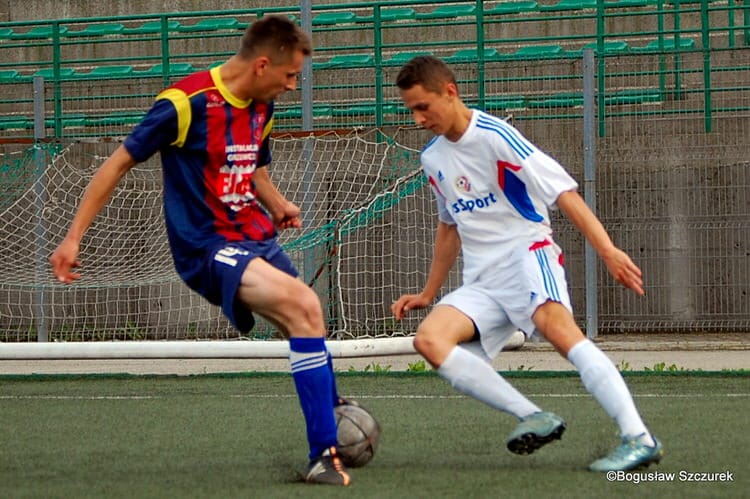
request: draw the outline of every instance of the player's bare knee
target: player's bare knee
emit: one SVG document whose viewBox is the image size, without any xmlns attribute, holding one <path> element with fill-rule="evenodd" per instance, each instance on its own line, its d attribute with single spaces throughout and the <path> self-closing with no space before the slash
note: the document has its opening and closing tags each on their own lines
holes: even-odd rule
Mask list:
<svg viewBox="0 0 750 499">
<path fill-rule="evenodd" d="M 293 293 L 291 297 L 291 303 L 287 306 L 288 314 L 287 313 L 288 328 L 291 334 L 302 336 L 325 336 L 325 328 L 321 305 L 317 295 L 306 286 L 303 290 L 299 290 Z"/>
<path fill-rule="evenodd" d="M 416 351 L 429 360 L 432 356 L 437 347 L 437 338 L 430 330 L 420 326 L 418 329 L 413 341 L 413 344 Z"/>
</svg>

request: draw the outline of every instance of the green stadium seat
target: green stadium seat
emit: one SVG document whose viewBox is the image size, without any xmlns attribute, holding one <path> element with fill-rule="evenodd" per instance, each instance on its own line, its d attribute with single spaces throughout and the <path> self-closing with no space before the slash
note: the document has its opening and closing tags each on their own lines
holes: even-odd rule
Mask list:
<svg viewBox="0 0 750 499">
<path fill-rule="evenodd" d="M 629 49 L 627 42 L 623 41 L 603 41 L 603 55 L 610 55 L 626 53 Z M 585 45 L 579 50 L 566 51 L 566 55 L 581 57 L 583 53 L 584 49 L 592 49 L 595 53 L 598 49 L 598 42 L 592 42 Z"/>
<path fill-rule="evenodd" d="M 42 76 L 46 80 L 54 80 L 54 72 L 53 68 L 45 68 L 37 71 L 33 76 Z M 73 78 L 77 74 L 74 68 L 65 68 L 60 68 L 59 75 L 61 79 Z"/>
<path fill-rule="evenodd" d="M 301 118 L 302 114 L 300 107 L 290 107 L 281 109 L 278 107 L 276 107 L 273 115 L 274 119 L 297 119 Z"/>
<path fill-rule="evenodd" d="M 701 3 L 701 0 L 666 0 L 665 4 L 666 3 L 673 4 L 692 4 Z M 707 0 L 708 4 L 720 0 Z"/>
<path fill-rule="evenodd" d="M 568 11 L 590 9 L 597 9 L 597 0 L 561 0 L 554 5 L 540 5 L 538 10 L 545 12 L 564 11 Z"/>
<path fill-rule="evenodd" d="M 129 28 L 125 28 L 124 33 L 131 34 L 149 34 L 160 33 L 162 30 L 162 20 L 155 20 L 153 21 L 148 21 L 137 27 Z M 168 31 L 178 31 L 181 25 L 180 21 L 174 20 L 167 20 L 167 27 Z"/>
<path fill-rule="evenodd" d="M 663 50 L 667 51 L 684 50 L 690 50 L 695 48 L 695 40 L 688 38 L 680 38 L 678 46 L 673 38 L 665 38 L 663 41 Z M 647 45 L 639 47 L 633 47 L 632 50 L 638 52 L 656 52 L 661 50 L 658 39 L 650 42 Z"/>
<path fill-rule="evenodd" d="M 664 101 L 663 94 L 659 89 L 653 88 L 646 88 L 644 89 L 628 89 L 620 90 L 611 94 L 605 94 L 605 104 L 610 105 L 640 104 L 660 102 Z"/>
<path fill-rule="evenodd" d="M 102 23 L 100 24 L 94 24 L 86 26 L 80 30 L 70 30 L 64 35 L 69 37 L 78 36 L 85 36 L 87 37 L 102 36 L 120 34 L 125 30 L 125 26 L 120 23 Z"/>
<path fill-rule="evenodd" d="M 132 75 L 134 71 L 133 67 L 129 65 L 110 65 L 106 66 L 97 66 L 87 73 L 79 73 L 78 75 L 83 78 L 100 79 L 107 79 L 118 78 Z"/>
<path fill-rule="evenodd" d="M 625 52 L 629 49 L 627 42 L 623 41 L 604 41 L 602 45 L 604 53 L 618 53 Z M 591 42 L 593 43 L 586 44 L 583 48 L 591 48 L 595 50 L 599 47 L 597 42 Z"/>
<path fill-rule="evenodd" d="M 413 8 L 406 7 L 402 8 L 382 8 L 380 11 L 380 18 L 382 22 L 391 22 L 414 19 L 416 18 L 416 12 Z M 357 16 L 357 22 L 374 22 L 374 15 L 370 15 L 368 16 Z"/>
<path fill-rule="evenodd" d="M 82 127 L 87 125 L 86 115 L 79 113 L 74 113 L 76 114 L 63 115 L 61 122 L 63 128 L 78 127 Z M 55 126 L 55 118 L 46 118 L 45 121 L 45 126 L 50 128 Z"/>
<path fill-rule="evenodd" d="M 578 107 L 583 106 L 583 96 L 579 93 L 567 93 L 561 93 L 550 96 L 534 97 L 528 98 L 527 107 L 532 108 L 561 108 Z"/>
<path fill-rule="evenodd" d="M 656 6 L 658 2 L 657 0 L 614 0 L 610 1 L 604 1 L 604 9 L 628 8 L 632 8 L 652 6 Z"/>
<path fill-rule="evenodd" d="M 435 55 L 429 51 L 414 51 L 412 52 L 400 52 L 393 55 L 384 62 L 384 64 L 389 65 L 403 65 L 414 57 L 428 55 Z"/>
<path fill-rule="evenodd" d="M 475 62 L 478 60 L 478 53 L 477 49 L 463 49 L 457 51 L 450 56 L 443 59 L 448 63 Z M 484 60 L 491 60 L 496 58 L 500 55 L 497 50 L 493 48 L 485 48 L 483 56 Z"/>
<path fill-rule="evenodd" d="M 86 119 L 86 126 L 131 126 L 139 123 L 145 114 L 143 111 L 117 111 L 108 115 L 98 116 L 88 116 Z"/>
<path fill-rule="evenodd" d="M 474 4 L 465 4 L 463 5 L 445 5 L 437 7 L 430 12 L 424 13 L 417 13 L 417 19 L 430 19 L 453 18 L 468 16 L 474 16 L 476 8 Z"/>
<path fill-rule="evenodd" d="M 372 55 L 368 54 L 345 54 L 334 56 L 327 61 L 313 64 L 314 69 L 350 68 L 355 67 L 370 67 L 374 66 L 374 59 Z"/>
<path fill-rule="evenodd" d="M 377 104 L 374 102 L 366 102 L 342 107 L 332 107 L 332 116 L 337 117 L 346 117 L 367 116 L 371 117 L 377 115 Z M 396 104 L 390 103 L 385 103 L 382 108 L 383 114 L 392 114 L 398 111 Z"/>
<path fill-rule="evenodd" d="M 352 12 L 345 11 L 341 12 L 323 12 L 312 18 L 312 23 L 314 26 L 325 25 L 333 25 L 350 23 L 355 22 L 357 16 Z"/>
<path fill-rule="evenodd" d="M 173 75 L 186 75 L 196 70 L 190 63 L 184 62 L 177 62 L 168 64 L 168 74 Z M 160 63 L 154 65 L 147 69 L 142 71 L 136 71 L 137 75 L 150 76 L 158 76 L 164 74 L 164 65 Z"/>
<path fill-rule="evenodd" d="M 514 96 L 497 96 L 487 97 L 485 100 L 485 110 L 489 112 L 500 111 L 511 109 L 521 109 L 526 107 L 526 98 L 523 96 Z"/>
<path fill-rule="evenodd" d="M 0 28 L 0 40 L 6 39 L 10 39 L 12 37 L 13 33 L 13 29 L 11 28 Z"/>
<path fill-rule="evenodd" d="M 2 116 L 0 119 L 0 130 L 28 130 L 33 129 L 33 120 L 29 118 L 12 116 Z"/>
<path fill-rule="evenodd" d="M 332 107 L 332 117 L 352 117 L 365 115 L 370 116 L 375 116 L 377 107 L 375 103 L 362 103 L 344 107 Z"/>
<path fill-rule="evenodd" d="M 190 25 L 180 25 L 177 31 L 186 32 L 212 31 L 225 30 L 235 30 L 242 29 L 242 26 L 236 18 L 207 18 L 200 20 L 194 24 Z"/>
<path fill-rule="evenodd" d="M 494 15 L 517 14 L 528 12 L 534 12 L 539 10 L 538 2 L 534 0 L 526 0 L 524 1 L 503 2 L 496 4 L 494 7 L 483 10 L 485 15 Z"/>
<path fill-rule="evenodd" d="M 383 105 L 383 114 L 402 114 L 410 112 L 403 104 L 402 102 L 384 102 Z"/>
<path fill-rule="evenodd" d="M 313 117 L 322 118 L 328 118 L 332 116 L 332 107 L 329 105 L 319 105 L 313 107 Z"/>
<path fill-rule="evenodd" d="M 275 108 L 273 116 L 277 119 L 298 119 L 302 117 L 302 110 L 300 106 L 292 106 L 281 109 Z M 313 117 L 324 118 L 332 117 L 332 106 L 328 105 L 315 105 L 313 108 Z"/>
<path fill-rule="evenodd" d="M 558 57 L 565 54 L 564 50 L 560 45 L 554 44 L 547 44 L 543 45 L 531 45 L 518 48 L 515 52 L 509 55 L 503 53 L 502 58 L 512 57 L 510 58 L 527 59 L 540 59 L 554 57 Z"/>
<path fill-rule="evenodd" d="M 52 38 L 54 33 L 53 26 L 49 25 L 43 26 L 36 26 L 25 32 L 17 33 L 14 31 L 10 39 L 45 39 Z M 59 31 L 60 35 L 64 35 L 69 29 L 65 26 L 59 26 Z"/>
<path fill-rule="evenodd" d="M 412 8 L 392 8 L 390 9 L 381 9 L 380 16 L 382 21 L 394 21 L 414 19 L 416 18 L 416 11 Z"/>
<path fill-rule="evenodd" d="M 10 69 L 12 70 L 0 70 L 0 83 L 9 83 L 15 81 L 19 76 L 19 71 Z"/>
</svg>

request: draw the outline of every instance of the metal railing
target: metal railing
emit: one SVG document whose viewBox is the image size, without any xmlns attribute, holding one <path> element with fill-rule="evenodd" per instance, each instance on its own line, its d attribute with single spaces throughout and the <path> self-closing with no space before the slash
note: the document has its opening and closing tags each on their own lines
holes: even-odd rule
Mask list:
<svg viewBox="0 0 750 499">
<path fill-rule="evenodd" d="M 277 125 L 278 129 L 299 129 L 305 106 L 312 117 L 313 129 L 407 124 L 410 118 L 392 91 L 393 76 L 403 62 L 417 53 L 433 53 L 460 67 L 469 69 L 461 82 L 470 86 L 469 103 L 495 111 L 498 105 L 508 104 L 555 110 L 540 116 L 552 118 L 580 106 L 582 95 L 563 84 L 580 78 L 565 67 L 565 62 L 580 60 L 584 48 L 593 48 L 597 55 L 598 131 L 604 136 L 607 105 L 622 96 L 607 97 L 608 93 L 628 91 L 630 100 L 637 100 L 638 89 L 603 87 L 617 75 L 607 75 L 606 59 L 614 57 L 658 58 L 658 65 L 643 72 L 655 74 L 660 100 L 679 99 L 693 92 L 703 93 L 706 132 L 711 130 L 715 93 L 729 90 L 715 87 L 712 75 L 727 68 L 716 63 L 716 53 L 750 45 L 750 0 L 735 2 L 640 0 L 561 2 L 545 5 L 532 0 L 488 5 L 481 1 L 451 2 L 384 1 L 313 6 L 310 13 L 316 46 L 309 92 L 314 102 L 303 102 L 298 93 L 285 96 L 278 102 Z M 269 12 L 301 19 L 300 5 L 251 9 L 86 18 L 0 24 L 0 136 L 31 136 L 31 82 L 34 74 L 45 77 L 50 113 L 47 117 L 48 135 L 57 138 L 81 135 L 121 135 L 140 118 L 151 97 L 170 82 L 193 71 L 212 67 L 234 53 L 246 25 Z M 560 60 L 561 64 L 546 78 L 557 81 L 555 94 L 548 89 L 511 96 L 493 94 L 492 88 L 505 79 L 524 78 L 517 75 L 504 76 L 504 68 L 516 61 Z M 702 55 L 702 67 L 684 67 L 686 53 Z M 701 75 L 701 88 L 685 85 L 684 80 Z M 120 108 L 104 112 L 111 100 L 118 99 Z M 643 90 L 643 99 L 654 99 L 652 87 Z"/>
</svg>

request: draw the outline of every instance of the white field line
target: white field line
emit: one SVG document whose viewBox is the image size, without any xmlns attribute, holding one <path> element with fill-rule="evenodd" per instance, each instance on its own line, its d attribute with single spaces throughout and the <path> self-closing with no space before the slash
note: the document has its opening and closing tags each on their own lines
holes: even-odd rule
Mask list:
<svg viewBox="0 0 750 499">
<path fill-rule="evenodd" d="M 72 395 L 68 396 L 64 395 L 0 395 L 0 400 L 81 400 L 137 400 L 156 399 L 165 398 L 160 396 L 125 395 L 119 396 L 112 395 L 90 396 L 80 396 Z"/>
<path fill-rule="evenodd" d="M 0 400 L 154 400 L 186 396 L 200 396 L 203 394 L 189 394 L 169 396 L 160 395 L 156 396 L 142 395 L 50 395 L 40 394 L 38 395 L 0 395 Z M 393 395 L 348 395 L 346 396 L 356 400 L 398 399 L 407 400 L 436 400 L 469 399 L 462 395 L 441 395 L 395 394 Z M 643 394 L 634 394 L 634 398 L 739 398 L 750 397 L 750 393 L 702 394 L 666 394 L 647 393 Z M 228 398 L 269 399 L 279 399 L 296 398 L 296 394 L 229 394 Z M 527 394 L 528 397 L 539 398 L 579 398 L 592 397 L 588 394 L 570 393 L 554 394 L 550 393 Z M 217 397 L 211 394 L 205 394 L 210 397 Z"/>
</svg>

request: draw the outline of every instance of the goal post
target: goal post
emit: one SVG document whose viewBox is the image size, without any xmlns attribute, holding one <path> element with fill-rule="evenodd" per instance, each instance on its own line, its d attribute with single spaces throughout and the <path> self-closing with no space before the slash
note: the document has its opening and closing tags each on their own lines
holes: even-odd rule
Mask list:
<svg viewBox="0 0 750 499">
<path fill-rule="evenodd" d="M 238 341 L 226 340 L 204 341 L 179 341 L 156 340 L 152 341 L 98 341 L 76 342 L 20 342 L 4 344 L 0 350 L 0 360 L 8 360 L 35 359 L 39 360 L 86 359 L 178 359 L 201 358 L 242 358 L 253 359 L 286 358 L 289 354 L 289 342 L 285 340 L 271 341 Z M 328 349 L 334 357 L 348 358 L 410 354 L 415 353 L 410 337 L 395 338 L 363 339 L 340 341 L 328 341 Z"/>
<path fill-rule="evenodd" d="M 111 140 L 88 139 L 67 143 L 38 144 L 48 159 L 42 175 L 13 175 L 10 170 L 29 172 L 34 155 L 23 152 L 3 157 L 4 189 L 0 207 L 0 256 L 9 264 L 0 278 L 0 334 L 3 356 L 22 355 L 26 358 L 121 357 L 287 356 L 288 346 L 270 324 L 260 319 L 249 336 L 241 336 L 216 308 L 188 288 L 174 271 L 163 221 L 161 168 L 157 157 L 136 166 L 124 178 L 85 236 L 80 253 L 82 279 L 71 285 L 57 283 L 46 260 L 65 233 L 90 178 L 118 143 Z M 393 319 L 389 305 L 403 292 L 417 292 L 425 281 L 431 258 L 435 223 L 434 202 L 419 167 L 418 150 L 403 145 L 380 129 L 303 134 L 284 133 L 273 137 L 270 173 L 280 191 L 305 210 L 303 229 L 281 231 L 279 240 L 305 279 L 321 298 L 330 339 L 331 349 L 338 356 L 414 354 L 411 338 L 425 312 L 420 311 L 399 322 Z M 48 342 L 37 342 L 40 323 L 45 329 Z M 451 272 L 449 286 L 457 285 L 459 268 Z"/>
<path fill-rule="evenodd" d="M 67 360 L 114 359 L 170 359 L 231 358 L 256 359 L 287 358 L 289 354 L 289 342 L 285 340 L 263 341 L 235 341 L 227 340 L 205 341 L 159 341 L 40 342 L 25 342 L 5 343 L 0 350 L 0 360 Z M 327 341 L 328 350 L 334 358 L 351 358 L 407 355 L 416 353 L 411 337 L 394 337 Z M 522 332 L 516 331 L 504 345 L 504 350 L 514 350 L 522 347 L 525 342 L 525 337 Z"/>
</svg>

